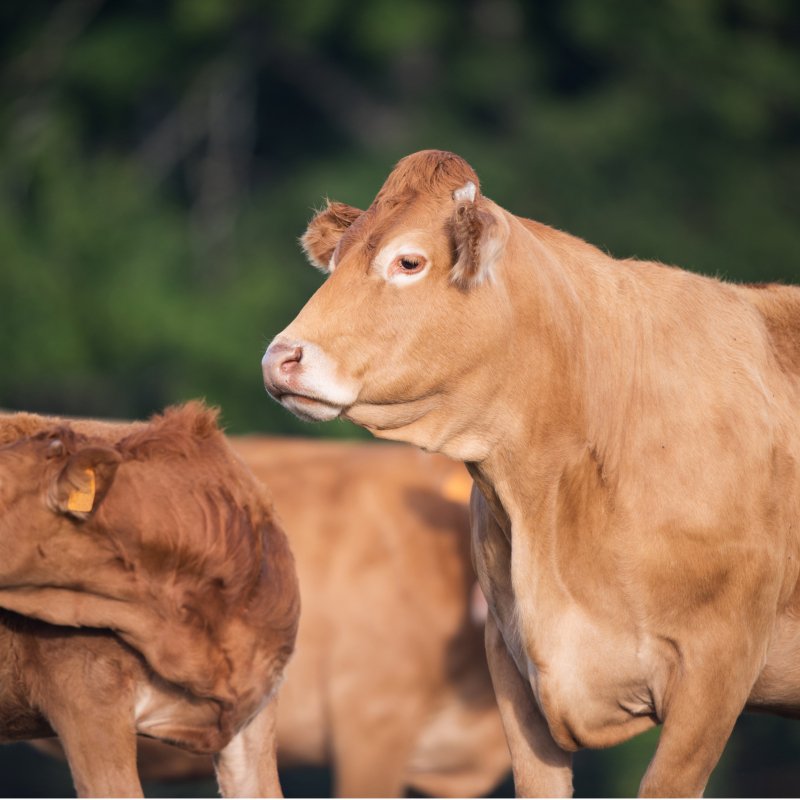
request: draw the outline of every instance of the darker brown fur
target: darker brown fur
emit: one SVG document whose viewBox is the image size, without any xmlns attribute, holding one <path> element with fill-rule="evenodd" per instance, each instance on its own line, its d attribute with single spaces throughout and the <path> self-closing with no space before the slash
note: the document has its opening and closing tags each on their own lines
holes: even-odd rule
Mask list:
<svg viewBox="0 0 800 800">
<path fill-rule="evenodd" d="M 472 181 L 479 191 L 480 184 L 477 174 L 464 159 L 450 152 L 438 150 L 424 150 L 410 155 L 400 160 L 388 177 L 376 197 L 375 205 L 398 203 L 398 199 L 417 194 L 434 195 L 444 198 L 449 198 L 455 190 Z"/>
<path fill-rule="evenodd" d="M 199 487 L 194 499 L 204 508 L 204 519 L 211 524 L 192 529 L 190 537 L 172 527 L 163 532 L 171 536 L 166 549 L 172 552 L 171 563 L 190 572 L 209 590 L 225 593 L 227 605 L 247 597 L 254 589 L 262 570 L 264 540 L 277 530 L 271 503 L 264 491 L 232 456 L 224 436 L 217 425 L 218 410 L 206 408 L 198 403 L 189 403 L 154 418 L 147 427 L 129 434 L 116 445 L 124 458 L 148 462 L 157 459 L 172 461 L 199 459 L 215 465 L 213 472 L 209 471 L 206 485 Z M 164 547 L 163 543 L 142 538 L 142 547 Z M 225 520 L 223 526 L 212 524 L 216 520 Z M 142 532 L 145 538 L 150 528 L 143 528 Z"/>
<path fill-rule="evenodd" d="M 293 648 L 299 612 L 299 600 L 292 556 L 264 489 L 231 450 L 216 423 L 217 412 L 195 402 L 169 411 L 146 424 L 72 423 L 28 415 L 0 416 L 0 434 L 5 439 L 25 434 L 0 450 L 0 607 L 59 625 L 112 628 L 145 664 L 130 680 L 149 686 L 147 704 L 162 704 L 164 711 L 137 721 L 141 731 L 195 750 L 219 751 L 254 714 L 274 687 Z M 62 507 L 70 492 L 89 485 L 80 474 L 93 465 L 97 490 L 88 511 Z M 121 697 L 125 730 L 133 730 L 132 707 Z M 80 479 L 70 478 L 60 495 L 61 484 L 76 465 Z M 105 461 L 113 465 L 111 472 L 102 471 Z"/>
<path fill-rule="evenodd" d="M 271 534 L 275 526 L 271 504 L 262 487 L 250 478 L 230 452 L 224 436 L 217 425 L 218 412 L 194 401 L 154 416 L 148 425 L 129 430 L 127 425 L 88 435 L 62 424 L 44 431 L 52 420 L 34 415 L 18 415 L 0 426 L 0 436 L 32 435 L 44 441 L 61 440 L 68 455 L 91 445 L 109 445 L 117 450 L 125 463 L 138 462 L 153 470 L 158 464 L 169 473 L 185 462 L 208 466 L 198 478 L 193 499 L 203 509 L 202 524 L 193 526 L 189 532 L 178 526 L 162 525 L 152 520 L 133 527 L 125 526 L 124 535 L 112 530 L 110 539 L 120 558 L 130 566 L 135 562 L 147 563 L 160 572 L 177 571 L 198 584 L 192 594 L 225 593 L 225 607 L 251 592 L 260 574 L 264 534 Z"/>
</svg>

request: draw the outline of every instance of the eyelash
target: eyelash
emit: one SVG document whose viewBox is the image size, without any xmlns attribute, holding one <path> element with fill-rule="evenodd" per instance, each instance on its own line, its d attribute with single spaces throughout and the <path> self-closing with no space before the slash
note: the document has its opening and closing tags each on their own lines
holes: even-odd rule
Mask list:
<svg viewBox="0 0 800 800">
<path fill-rule="evenodd" d="M 396 258 L 394 263 L 396 268 L 392 272 L 407 274 L 416 274 L 425 266 L 426 260 L 423 256 L 417 255 L 404 255 Z"/>
</svg>

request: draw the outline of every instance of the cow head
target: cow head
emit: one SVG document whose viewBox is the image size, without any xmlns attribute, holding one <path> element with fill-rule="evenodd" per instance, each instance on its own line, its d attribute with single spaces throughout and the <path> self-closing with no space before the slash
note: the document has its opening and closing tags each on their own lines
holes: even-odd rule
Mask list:
<svg viewBox="0 0 800 800">
<path fill-rule="evenodd" d="M 220 727 L 227 735 L 255 712 L 268 691 L 272 691 L 293 648 L 299 612 L 299 596 L 292 556 L 265 490 L 235 455 L 216 423 L 216 413 L 197 402 L 169 410 L 145 424 L 48 423 L 44 417 L 21 423 L 0 420 L 0 607 L 57 625 L 109 628 L 142 654 L 151 669 L 164 679 L 221 705 Z M 79 432 L 82 424 L 96 431 L 88 435 Z"/>
<path fill-rule="evenodd" d="M 313 218 L 301 242 L 310 261 L 329 276 L 293 322 L 272 341 L 261 363 L 268 393 L 301 418 L 321 421 L 343 416 L 383 437 L 401 439 L 471 460 L 481 456 L 460 432 L 475 429 L 476 418 L 487 405 L 485 376 L 478 381 L 475 373 L 495 364 L 499 382 L 505 365 L 496 363 L 513 321 L 506 278 L 501 267 L 514 218 L 481 195 L 478 176 L 462 158 L 442 151 L 422 151 L 400 161 L 366 212 L 340 203 L 330 203 Z"/>
</svg>

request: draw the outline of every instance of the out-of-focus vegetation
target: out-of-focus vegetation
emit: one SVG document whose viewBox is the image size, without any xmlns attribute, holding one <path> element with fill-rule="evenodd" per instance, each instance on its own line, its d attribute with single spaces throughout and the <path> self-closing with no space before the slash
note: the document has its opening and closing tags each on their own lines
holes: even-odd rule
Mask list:
<svg viewBox="0 0 800 800">
<path fill-rule="evenodd" d="M 0 386 L 0 405 L 66 413 L 140 416 L 175 400 L 202 394 L 223 407 L 230 428 L 355 434 L 350 426 L 309 427 L 265 399 L 258 362 L 265 343 L 289 321 L 322 278 L 304 262 L 295 242 L 325 194 L 365 206 L 399 156 L 432 146 L 462 153 L 480 173 L 486 193 L 511 210 L 568 230 L 618 254 L 654 258 L 737 280 L 794 280 L 800 273 L 800 148 L 800 12 L 793 0 L 677 0 L 656 4 L 627 0 L 514 1 L 316 0 L 288 3 L 247 0 L 30 0 L 0 6 L 2 69 L 0 125 L 0 340 L 5 360 Z"/>
<path fill-rule="evenodd" d="M 173 401 L 201 395 L 222 406 L 229 429 L 353 436 L 360 432 L 344 423 L 308 427 L 268 400 L 261 386 L 259 362 L 265 343 L 289 321 L 323 278 L 304 262 L 295 241 L 325 194 L 365 207 L 398 157 L 432 146 L 459 152 L 477 169 L 487 194 L 510 210 L 568 230 L 620 255 L 653 258 L 738 281 L 800 281 L 800 6 L 792 0 L 609 0 L 440 0 L 305 0 L 294 2 L 255 0 L 29 0 L 0 5 L 0 348 L 0 406 L 61 413 L 123 417 L 143 416 Z M 747 718 L 710 786 L 722 794 L 798 792 L 800 724 Z M 653 744 L 645 738 L 612 752 L 578 756 L 577 788 L 586 795 L 633 791 Z"/>
</svg>

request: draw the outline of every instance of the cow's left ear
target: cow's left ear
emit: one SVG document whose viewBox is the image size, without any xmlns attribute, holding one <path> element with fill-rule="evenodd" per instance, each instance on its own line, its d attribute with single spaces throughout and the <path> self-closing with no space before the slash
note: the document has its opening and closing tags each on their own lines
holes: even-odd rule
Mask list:
<svg viewBox="0 0 800 800">
<path fill-rule="evenodd" d="M 455 206 L 451 222 L 452 235 L 455 249 L 455 256 L 451 274 L 451 281 L 463 289 L 469 289 L 480 284 L 491 277 L 493 269 L 502 255 L 508 235 L 508 225 L 481 195 L 474 182 L 470 181 L 453 193 Z"/>
<path fill-rule="evenodd" d="M 51 485 L 48 499 L 50 506 L 54 511 L 80 519 L 86 519 L 94 512 L 110 488 L 121 460 L 120 454 L 115 450 L 107 447 L 87 446 L 69 456 L 64 466 Z M 51 450 L 56 450 L 59 443 L 56 439 L 51 445 Z"/>
<path fill-rule="evenodd" d="M 301 246 L 311 264 L 324 272 L 330 272 L 333 266 L 331 260 L 335 250 L 343 234 L 363 212 L 359 209 L 343 203 L 327 201 L 327 207 L 316 214 L 309 223 L 306 231 L 300 239 Z"/>
</svg>

